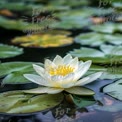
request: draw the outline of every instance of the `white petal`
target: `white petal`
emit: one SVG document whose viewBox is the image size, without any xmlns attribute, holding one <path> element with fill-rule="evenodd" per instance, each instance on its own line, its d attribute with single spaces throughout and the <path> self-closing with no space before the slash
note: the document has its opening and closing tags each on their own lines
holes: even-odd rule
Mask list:
<svg viewBox="0 0 122 122">
<path fill-rule="evenodd" d="M 87 72 L 91 65 L 92 61 L 90 60 L 88 61 L 87 61 L 83 64 L 81 64 L 81 65 L 75 73 L 75 77 L 74 80 L 76 81 L 80 78 Z"/>
<path fill-rule="evenodd" d="M 51 76 L 51 82 L 53 87 L 61 87 L 63 76 L 55 75 L 53 76 Z"/>
<path fill-rule="evenodd" d="M 59 75 L 53 75 L 55 76 L 51 76 L 51 78 L 52 82 L 56 82 L 61 81 L 63 80 L 63 76 Z"/>
<path fill-rule="evenodd" d="M 28 90 L 24 90 L 25 93 L 32 93 L 35 94 L 33 93 L 38 94 L 43 93 L 54 94 L 62 92 L 64 89 L 55 88 L 49 87 L 39 87 L 37 88 Z"/>
<path fill-rule="evenodd" d="M 54 58 L 53 63 L 56 65 L 62 65 L 63 64 L 63 60 L 61 56 L 58 55 Z"/>
<path fill-rule="evenodd" d="M 33 67 L 36 72 L 43 77 L 44 77 L 44 68 L 41 67 L 37 65 L 33 64 Z"/>
<path fill-rule="evenodd" d="M 79 61 L 78 63 L 78 57 L 75 57 L 70 63 L 69 65 L 74 68 L 75 68 L 76 71 L 78 67 L 78 65 Z"/>
<path fill-rule="evenodd" d="M 74 77 L 74 73 L 72 73 L 68 75 L 64 77 L 63 76 L 63 80 L 61 86 L 64 88 L 68 88 L 74 86 L 75 82 L 73 81 Z"/>
<path fill-rule="evenodd" d="M 63 58 L 63 62 L 66 66 L 67 65 L 71 62 L 72 58 L 73 57 L 69 54 L 67 55 Z"/>
<path fill-rule="evenodd" d="M 81 85 L 80 83 L 76 86 L 82 86 L 92 82 L 99 78 L 102 74 L 104 72 L 98 72 L 96 73 L 95 73 L 91 75 L 87 76 L 90 78 L 88 80 L 81 82 Z M 79 79 L 78 83 L 80 81 Z M 86 78 L 87 78 L 87 77 L 86 76 Z"/>
<path fill-rule="evenodd" d="M 50 67 L 52 64 L 52 62 L 48 59 L 46 59 L 44 65 L 45 69 Z"/>
<path fill-rule="evenodd" d="M 49 87 L 40 87 L 36 88 L 27 90 L 24 90 L 25 93 L 32 93 L 35 94 L 33 93 L 38 94 L 43 93 L 47 93 L 47 88 Z"/>
<path fill-rule="evenodd" d="M 31 74 L 24 74 L 25 79 L 26 78 L 34 83 L 35 83 L 39 85 L 47 86 L 51 86 L 50 82 L 46 80 L 42 77 L 37 75 Z"/>
<path fill-rule="evenodd" d="M 55 68 L 56 66 L 53 62 L 48 59 L 46 59 L 44 64 L 45 70 L 49 71 L 51 67 L 52 68 Z"/>
<path fill-rule="evenodd" d="M 47 92 L 49 94 L 56 94 L 61 92 L 65 89 L 58 88 L 54 88 L 48 87 Z"/>
<path fill-rule="evenodd" d="M 74 82 L 69 83 L 64 85 L 63 83 L 62 88 L 66 89 L 64 88 L 69 88 L 74 86 Z"/>
<path fill-rule="evenodd" d="M 81 86 L 81 84 L 87 81 L 88 79 L 89 81 L 89 77 L 84 77 L 86 78 L 81 79 L 75 83 L 75 86 Z"/>
<path fill-rule="evenodd" d="M 68 75 L 64 77 L 65 76 L 61 76 L 57 75 L 51 77 L 51 82 L 53 85 L 51 86 L 55 87 L 68 88 L 72 86 L 74 86 L 74 81 L 73 83 L 74 75 L 73 73 L 72 73 Z"/>
<path fill-rule="evenodd" d="M 83 61 L 79 61 L 79 63 L 78 67 L 80 68 L 84 63 Z"/>
<path fill-rule="evenodd" d="M 94 95 L 94 91 L 91 90 L 87 88 L 83 87 L 76 86 L 74 87 L 69 88 L 67 89 L 63 89 L 67 92 L 73 94 L 85 96 L 93 96 Z"/>
</svg>

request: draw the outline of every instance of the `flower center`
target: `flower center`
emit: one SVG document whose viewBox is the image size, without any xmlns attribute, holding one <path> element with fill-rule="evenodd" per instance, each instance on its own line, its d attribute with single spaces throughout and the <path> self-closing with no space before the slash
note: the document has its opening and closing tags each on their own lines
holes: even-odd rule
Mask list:
<svg viewBox="0 0 122 122">
<path fill-rule="evenodd" d="M 50 73 L 52 75 L 59 75 L 64 76 L 73 72 L 74 70 L 74 68 L 70 66 L 62 65 L 60 65 L 56 68 L 50 68 L 49 74 Z"/>
</svg>

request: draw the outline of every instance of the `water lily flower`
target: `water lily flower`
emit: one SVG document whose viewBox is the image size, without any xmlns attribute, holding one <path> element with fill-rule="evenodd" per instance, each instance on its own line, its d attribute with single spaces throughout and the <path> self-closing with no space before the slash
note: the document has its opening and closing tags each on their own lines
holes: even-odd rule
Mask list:
<svg viewBox="0 0 122 122">
<path fill-rule="evenodd" d="M 99 78 L 102 74 L 102 72 L 98 72 L 96 73 L 83 78 L 80 78 L 87 72 L 91 65 L 92 61 L 90 60 L 85 62 L 81 61 L 80 60 L 79 62 L 77 57 L 74 58 L 69 54 L 63 58 L 58 55 L 55 57 L 53 61 L 51 61 L 48 59 L 46 59 L 44 64 L 44 68 L 34 64 L 33 65 L 34 70 L 38 73 L 38 75 L 32 74 L 24 74 L 24 77 L 33 82 L 41 86 L 35 89 L 25 90 L 26 93 L 43 93 L 54 94 L 59 93 L 63 91 L 65 91 L 72 94 L 83 95 L 93 95 L 94 93 L 94 92 L 86 88 L 82 87 L 83 86 L 94 81 Z"/>
</svg>

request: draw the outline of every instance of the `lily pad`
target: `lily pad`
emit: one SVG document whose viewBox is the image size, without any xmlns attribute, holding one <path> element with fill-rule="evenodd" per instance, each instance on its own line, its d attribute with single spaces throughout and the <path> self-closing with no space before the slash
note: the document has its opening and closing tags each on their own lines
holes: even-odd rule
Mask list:
<svg viewBox="0 0 122 122">
<path fill-rule="evenodd" d="M 103 74 L 100 78 L 101 79 L 113 79 L 122 78 L 122 69 L 121 71 L 122 67 L 121 68 L 122 60 L 122 47 L 120 46 L 102 45 L 101 47 L 100 45 L 101 51 L 96 49 L 90 48 L 86 48 L 76 49 L 70 53 L 74 56 L 80 57 L 78 58 L 85 61 L 90 60 L 92 60 L 93 64 L 89 70 L 86 75 L 91 75 L 89 74 L 95 73 L 102 70 Z"/>
<path fill-rule="evenodd" d="M 35 2 L 42 2 L 40 1 L 33 1 L 27 0 L 29 1 L 18 1 L 14 2 L 0 1 L 0 5 L 1 3 L 0 9 L 4 9 L 5 8 L 9 10 L 20 12 L 24 12 L 25 15 L 32 15 L 32 9 L 36 11 L 36 12 L 39 11 L 40 11 L 40 12 L 44 10 L 45 12 L 45 10 L 50 11 L 56 11 L 69 10 L 70 8 L 71 7 L 64 5 L 66 6 L 60 5 L 56 6 L 54 5 L 53 5 L 49 4 L 51 5 L 47 4 L 45 7 L 43 4 L 39 3 L 40 4 L 35 4 Z"/>
<path fill-rule="evenodd" d="M 118 23 L 106 23 L 104 24 L 91 26 L 90 29 L 96 32 L 107 33 L 111 34 L 114 33 L 118 32 L 122 32 L 122 24 Z"/>
<path fill-rule="evenodd" d="M 2 77 L 7 76 L 2 80 L 2 84 L 18 84 L 29 83 L 29 81 L 23 77 L 23 74 L 28 73 L 35 73 L 35 71 L 33 69 L 32 64 L 35 62 L 8 62 L 6 63 L 1 63 L 0 66 L 0 77 Z M 42 66 L 42 64 L 40 63 L 37 64 Z"/>
<path fill-rule="evenodd" d="M 122 39 L 121 41 L 122 35 L 118 34 L 112 35 L 99 33 L 91 32 L 93 33 L 89 33 L 81 34 L 75 37 L 75 41 L 76 43 L 80 43 L 82 45 L 96 46 L 100 46 L 102 44 L 108 43 L 118 45 L 122 45 Z"/>
<path fill-rule="evenodd" d="M 28 23 L 21 20 L 11 20 L 4 17 L 0 16 L 0 27 L 2 27 L 6 29 L 11 29 L 23 31 L 25 29 L 27 29 Z"/>
<path fill-rule="evenodd" d="M 84 27 L 89 26 L 87 25 L 91 23 L 91 20 L 86 18 L 81 18 L 80 20 L 75 18 L 74 16 L 74 19 L 70 19 L 70 17 L 67 19 L 66 19 L 52 23 L 51 27 L 53 28 L 60 29 L 77 29 L 75 28 L 82 29 Z"/>
<path fill-rule="evenodd" d="M 48 11 L 63 11 L 70 10 L 70 7 L 66 5 L 65 6 L 61 5 L 57 5 L 57 6 L 49 4 L 48 5 L 43 7 L 42 9 Z M 40 9 L 40 8 L 39 7 L 39 9 Z"/>
<path fill-rule="evenodd" d="M 91 48 L 86 48 L 84 47 L 79 49 L 75 49 L 72 51 L 70 51 L 70 53 L 72 56 L 79 57 L 79 59 L 86 61 L 87 60 L 91 60 L 94 62 L 92 63 L 99 64 L 111 64 L 111 63 L 115 64 L 116 61 L 118 65 L 121 64 L 122 64 L 122 52 L 121 54 L 122 50 L 122 46 L 118 46 L 106 45 L 101 45 L 100 48 L 102 50 L 99 50 Z"/>
<path fill-rule="evenodd" d="M 42 21 L 41 20 L 37 20 L 40 22 L 34 22 L 36 23 L 30 22 L 32 23 L 27 22 L 28 18 L 29 17 L 23 17 L 23 19 L 14 20 L 10 19 L 0 16 L 0 27 L 2 27 L 6 29 L 18 30 L 21 31 L 29 33 L 33 33 L 33 31 L 36 32 L 41 33 L 39 32 L 43 32 L 46 28 L 46 27 L 51 25 L 51 23 L 55 20 L 53 19 L 46 19 Z"/>
<path fill-rule="evenodd" d="M 102 15 L 106 13 L 106 14 L 109 13 L 110 13 L 114 10 L 109 9 L 105 10 L 107 9 L 102 9 L 87 7 L 88 8 L 77 9 L 69 11 L 57 13 L 56 12 L 55 17 L 59 18 L 60 21 L 58 21 L 51 24 L 53 25 L 50 25 L 54 28 L 67 29 L 76 29 L 76 28 L 80 29 L 84 27 L 87 27 L 88 25 L 92 25 L 93 23 L 90 17 L 92 17 L 94 15 L 99 15 L 103 14 Z"/>
<path fill-rule="evenodd" d="M 113 65 L 114 66 L 110 65 L 106 66 L 92 65 L 88 72 L 87 71 L 86 75 L 91 75 L 89 74 L 95 73 L 99 71 L 103 72 L 103 73 L 100 78 L 100 79 L 104 79 L 102 80 L 107 79 L 118 79 L 122 78 L 122 69 L 121 71 L 122 67 L 120 66 L 117 67 L 115 64 L 115 66 Z"/>
<path fill-rule="evenodd" d="M 21 48 L 15 47 L 17 46 L 12 46 L 1 44 L 0 45 L 0 58 L 7 58 L 14 57 L 23 53 L 23 49 Z"/>
<path fill-rule="evenodd" d="M 81 9 L 76 9 L 64 12 L 56 13 L 55 16 L 62 20 L 68 20 L 79 19 L 80 22 L 83 18 L 91 17 L 95 15 L 99 15 L 98 16 L 100 15 L 109 14 L 113 12 L 114 12 L 114 10 L 110 8 L 111 9 L 107 9 L 95 8 L 89 7 L 85 7 Z"/>
<path fill-rule="evenodd" d="M 5 92 L 0 94 L 0 113 L 18 114 L 28 114 L 30 113 L 42 111 L 50 109 L 56 106 L 61 103 L 63 99 L 63 95 L 61 94 L 50 95 L 48 94 L 38 95 L 34 96 L 36 95 L 25 94 L 21 91 L 8 91 L 10 92 Z"/>
<path fill-rule="evenodd" d="M 68 11 L 57 13 L 55 13 L 55 17 L 59 18 L 60 21 L 58 21 L 51 24 L 53 25 L 50 25 L 54 28 L 67 29 L 76 29 L 76 28 L 80 29 L 84 27 L 87 27 L 88 25 L 92 25 L 93 23 L 91 19 L 92 16 L 95 15 L 99 15 L 103 14 L 102 15 L 106 13 L 106 14 L 109 13 L 113 12 L 113 10 L 111 9 L 102 9 L 87 7 L 86 9 L 85 7 L 81 9 L 76 9 Z"/>
<path fill-rule="evenodd" d="M 73 39 L 70 37 L 65 36 L 67 35 L 58 34 L 60 35 L 45 34 L 42 34 L 38 35 L 33 35 L 27 36 L 17 37 L 11 41 L 13 42 L 11 43 L 17 44 L 24 47 L 40 47 L 44 48 L 53 47 L 58 47 L 68 45 L 73 43 Z"/>
<path fill-rule="evenodd" d="M 122 3 L 118 1 L 117 3 L 116 1 L 112 3 L 112 6 L 117 9 L 121 9 L 122 11 Z"/>
<path fill-rule="evenodd" d="M 31 15 L 32 11 L 32 8 L 37 8 L 37 7 L 41 9 L 42 7 L 43 9 L 43 5 L 39 4 L 41 5 L 37 5 L 31 4 L 32 3 L 26 4 L 27 3 L 20 1 L 22 2 L 12 2 L 4 1 L 0 1 L 1 7 L 0 5 L 0 9 L 4 9 L 5 8 L 9 10 L 18 11 L 22 12 L 23 11 L 25 12 L 23 13 L 28 13 L 28 11 Z"/>
<path fill-rule="evenodd" d="M 77 6 L 81 5 L 79 6 L 84 5 L 88 5 L 89 3 L 89 1 L 87 0 L 75 0 L 77 1 L 71 0 L 70 2 L 67 0 L 57 0 L 59 1 L 55 0 L 50 0 L 49 3 L 51 5 L 56 5 L 54 6 L 61 5 L 65 5 L 73 7 Z"/>
<path fill-rule="evenodd" d="M 122 79 L 119 80 L 113 83 L 108 85 L 103 88 L 103 92 L 106 93 L 111 96 L 117 99 L 122 100 Z"/>
</svg>

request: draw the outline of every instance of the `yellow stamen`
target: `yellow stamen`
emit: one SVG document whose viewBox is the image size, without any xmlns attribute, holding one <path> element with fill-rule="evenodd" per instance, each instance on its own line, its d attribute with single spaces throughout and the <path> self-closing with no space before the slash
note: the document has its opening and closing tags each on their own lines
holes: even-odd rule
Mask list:
<svg viewBox="0 0 122 122">
<path fill-rule="evenodd" d="M 70 66 L 62 65 L 60 65 L 56 68 L 50 68 L 50 72 L 49 70 L 50 75 L 59 75 L 64 76 L 73 72 L 74 70 L 74 68 Z"/>
</svg>

